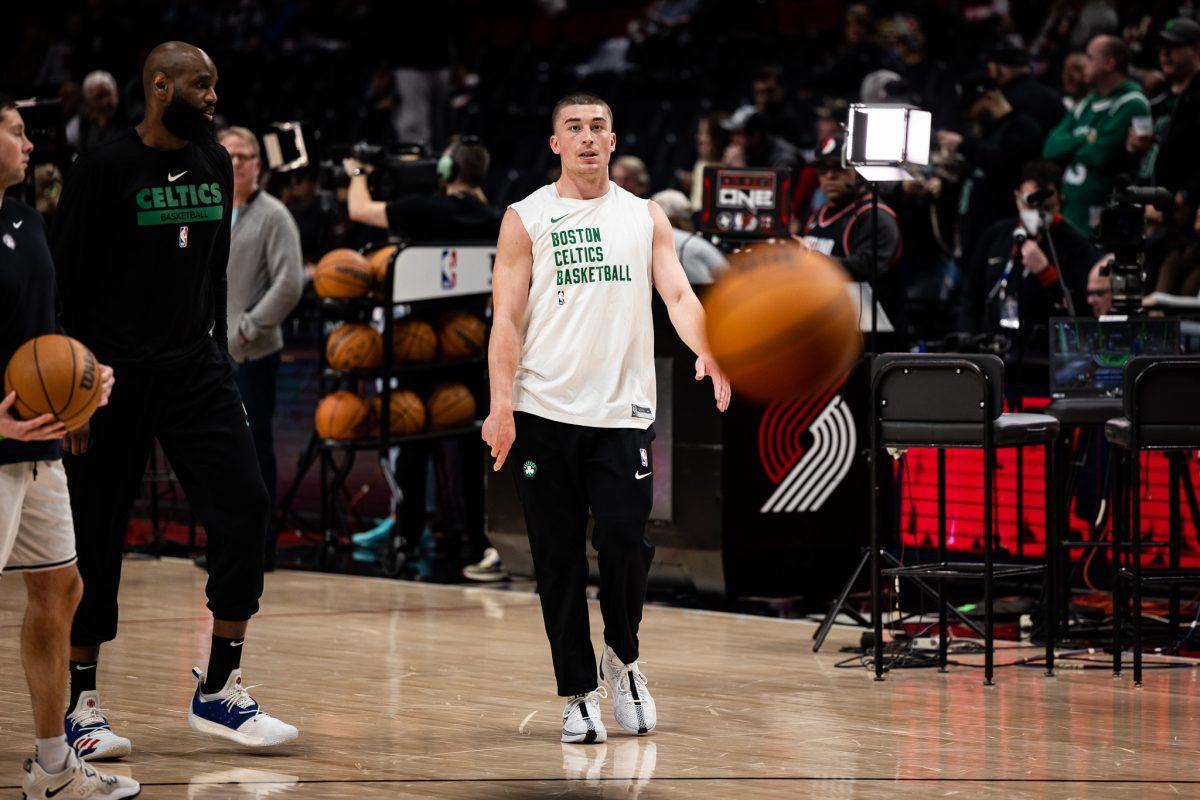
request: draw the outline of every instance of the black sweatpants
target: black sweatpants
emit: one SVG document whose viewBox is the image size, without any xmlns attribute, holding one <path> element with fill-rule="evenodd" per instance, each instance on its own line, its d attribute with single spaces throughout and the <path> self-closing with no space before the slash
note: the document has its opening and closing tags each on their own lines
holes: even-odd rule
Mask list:
<svg viewBox="0 0 1200 800">
<path fill-rule="evenodd" d="M 130 510 L 139 490 L 153 440 L 157 438 L 207 535 L 208 607 L 217 620 L 246 621 L 256 612 L 263 585 L 264 540 L 269 502 L 231 364 L 212 341 L 195 356 L 180 364 L 157 368 L 118 367 L 110 403 L 96 413 L 91 422 L 91 445 L 84 455 L 65 457 L 84 594 L 75 615 L 70 642 L 77 646 L 96 645 L 116 638 L 119 588 L 124 543 Z"/>
<path fill-rule="evenodd" d="M 250 427 L 259 466 L 268 496 L 268 514 L 274 509 L 277 492 L 277 462 L 274 449 L 273 420 L 276 404 L 276 387 L 281 358 L 280 353 L 276 353 L 238 365 L 236 372 L 236 381 Z M 266 558 L 269 563 L 274 564 L 278 529 L 269 524 L 268 539 L 265 545 Z"/>
<path fill-rule="evenodd" d="M 586 591 L 589 569 L 586 551 L 586 533 L 589 514 L 595 519 L 592 543 L 597 553 L 600 575 L 600 604 L 605 627 L 604 640 L 625 664 L 638 659 L 638 633 L 646 592 L 647 576 L 655 550 L 644 533 L 652 505 L 652 429 L 581 427 L 518 412 L 515 416 L 516 439 L 508 457 L 523 507 L 559 696 L 574 696 L 597 688 L 596 658 L 591 641 Z"/>
</svg>

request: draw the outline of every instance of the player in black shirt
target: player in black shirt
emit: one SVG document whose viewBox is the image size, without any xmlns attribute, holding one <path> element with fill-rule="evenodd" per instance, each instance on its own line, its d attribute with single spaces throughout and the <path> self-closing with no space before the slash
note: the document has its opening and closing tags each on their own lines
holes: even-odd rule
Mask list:
<svg viewBox="0 0 1200 800">
<path fill-rule="evenodd" d="M 23 574 L 28 600 L 21 635 L 21 651 L 30 690 L 36 740 L 35 757 L 24 762 L 23 797 L 40 798 L 59 794 L 79 798 L 125 798 L 137 795 L 139 785 L 131 779 L 106 776 L 84 766 L 67 744 L 60 703 L 66 680 L 71 618 L 83 589 L 76 563 L 76 551 L 66 476 L 61 463 L 61 441 L 66 429 L 51 413 L 23 422 L 11 414 L 15 392 L 0 400 L 0 574 Z M 0 94 L 0 371 L 7 365 L 14 352 L 29 339 L 55 332 L 55 277 L 43 221 L 34 209 L 14 198 L 2 198 L 5 190 L 24 181 L 33 146 L 25 135 L 24 121 L 12 100 Z M 101 365 L 103 405 L 112 389 L 112 369 Z"/>
<path fill-rule="evenodd" d="M 155 438 L 160 443 L 207 534 L 208 607 L 215 617 L 208 672 L 192 671 L 199 680 L 187 718 L 195 730 L 255 746 L 278 744 L 297 737 L 297 729 L 261 712 L 241 684 L 240 655 L 249 618 L 257 611 L 263 583 L 263 552 L 269 505 L 227 349 L 225 272 L 229 251 L 233 179 L 229 153 L 216 141 L 212 122 L 216 100 L 217 68 L 203 51 L 181 42 L 168 42 L 152 50 L 142 71 L 147 110 L 142 123 L 83 154 L 67 175 L 52 236 L 66 328 L 116 369 L 120 384 L 108 409 L 94 417 L 89 429 L 67 439 L 67 461 L 84 593 L 72 629 L 72 687 L 67 734 L 81 754 L 93 759 L 129 753 L 130 742 L 113 734 L 104 716 L 83 711 L 99 706 L 94 684 L 100 645 L 116 637 L 118 589 L 127 521 Z"/>
</svg>

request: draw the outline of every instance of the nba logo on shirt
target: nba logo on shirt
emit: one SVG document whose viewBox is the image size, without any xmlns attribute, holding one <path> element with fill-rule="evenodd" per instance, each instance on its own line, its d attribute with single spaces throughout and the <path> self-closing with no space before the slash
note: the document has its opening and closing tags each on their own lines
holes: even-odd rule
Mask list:
<svg viewBox="0 0 1200 800">
<path fill-rule="evenodd" d="M 442 251 L 441 260 L 441 285 L 443 289 L 454 289 L 457 284 L 457 251 L 453 249 L 447 249 Z"/>
<path fill-rule="evenodd" d="M 646 448 L 640 448 L 639 450 L 641 465 L 643 467 L 648 467 L 648 454 Z"/>
<path fill-rule="evenodd" d="M 179 230 L 178 243 L 178 247 L 182 249 L 188 247 L 188 237 L 189 231 L 187 225 L 182 225 Z"/>
<path fill-rule="evenodd" d="M 566 298 L 565 295 L 565 291 L 561 289 L 557 291 L 557 305 L 561 306 L 565 305 Z"/>
</svg>

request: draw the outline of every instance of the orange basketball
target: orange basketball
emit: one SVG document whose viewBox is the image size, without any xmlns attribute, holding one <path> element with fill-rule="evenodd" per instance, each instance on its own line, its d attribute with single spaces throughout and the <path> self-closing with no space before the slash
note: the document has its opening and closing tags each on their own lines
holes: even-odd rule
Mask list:
<svg viewBox="0 0 1200 800">
<path fill-rule="evenodd" d="M 376 369 L 382 364 L 383 348 L 383 340 L 379 333 L 369 325 L 353 323 L 340 325 L 328 337 L 326 347 L 326 359 L 330 367 L 340 370 L 367 369 Z"/>
<path fill-rule="evenodd" d="M 393 358 L 396 363 L 424 363 L 432 361 L 436 356 L 438 339 L 433 327 L 427 322 L 410 318 L 396 321 L 393 330 Z"/>
<path fill-rule="evenodd" d="M 70 430 L 76 430 L 87 422 L 98 407 L 102 388 L 98 363 L 91 351 L 77 340 L 62 335 L 52 334 L 31 339 L 18 348 L 7 365 L 4 375 L 4 395 L 13 391 L 17 393 L 13 408 L 19 417 L 28 420 L 50 412 Z"/>
<path fill-rule="evenodd" d="M 476 357 L 482 353 L 485 336 L 485 324 L 481 319 L 471 314 L 453 311 L 444 318 L 439 330 L 439 340 L 442 358 L 450 360 Z"/>
<path fill-rule="evenodd" d="M 431 431 L 465 427 L 474 420 L 476 407 L 475 399 L 467 387 L 461 384 L 446 384 L 438 387 L 430 394 L 427 405 Z"/>
<path fill-rule="evenodd" d="M 392 435 L 401 436 L 419 433 L 425 428 L 426 412 L 424 404 L 416 393 L 406 390 L 392 390 L 390 397 L 389 408 L 390 412 L 389 427 Z M 379 394 L 370 400 L 371 417 L 374 427 L 381 425 L 382 398 Z"/>
<path fill-rule="evenodd" d="M 323 398 L 318 405 L 315 416 L 315 428 L 318 435 L 324 439 L 347 440 L 357 438 L 365 432 L 368 410 L 366 403 L 357 395 L 348 391 L 337 391 Z"/>
<path fill-rule="evenodd" d="M 844 270 L 833 260 L 794 241 L 757 244 L 730 258 L 731 271 L 722 276 L 705 296 L 706 329 L 713 356 L 729 378 L 735 393 L 760 402 L 812 394 L 826 387 L 850 368 L 861 350 L 862 339 L 858 326 L 858 308 L 847 288 L 849 280 Z"/>
<path fill-rule="evenodd" d="M 398 249 L 396 245 L 388 245 L 373 252 L 369 257 L 369 264 L 372 276 L 372 281 L 374 290 L 386 296 L 388 294 L 386 285 L 387 270 Z"/>
<path fill-rule="evenodd" d="M 340 248 L 331 251 L 321 258 L 316 268 L 313 279 L 314 288 L 318 296 L 325 298 L 360 298 L 366 296 L 372 287 L 372 274 L 369 261 L 356 251 L 348 248 Z"/>
</svg>

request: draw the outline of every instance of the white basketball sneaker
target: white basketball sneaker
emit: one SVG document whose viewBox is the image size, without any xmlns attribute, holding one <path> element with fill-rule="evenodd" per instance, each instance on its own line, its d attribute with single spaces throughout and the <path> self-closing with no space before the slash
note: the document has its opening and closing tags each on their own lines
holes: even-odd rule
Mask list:
<svg viewBox="0 0 1200 800">
<path fill-rule="evenodd" d="M 571 744 L 576 743 L 589 744 L 606 742 L 607 733 L 601 718 L 599 701 L 602 697 L 596 690 L 588 693 L 574 696 L 568 699 L 563 711 L 563 720 L 561 742 Z"/>
<path fill-rule="evenodd" d="M 224 738 L 246 746 L 261 747 L 278 745 L 296 739 L 299 734 L 296 728 L 262 711 L 259 705 L 250 695 L 247 687 L 242 686 L 241 669 L 233 670 L 221 692 L 211 695 L 204 695 L 201 690 L 205 676 L 194 667 L 192 671 L 197 681 L 197 686 L 193 696 L 188 715 L 188 723 L 195 731 Z"/>
<path fill-rule="evenodd" d="M 112 731 L 104 710 L 100 706 L 97 691 L 86 691 L 81 693 L 75 706 L 65 717 L 65 730 L 68 743 L 81 758 L 88 761 L 120 758 L 131 754 L 131 743 L 129 739 L 119 736 Z"/>
<path fill-rule="evenodd" d="M 653 730 L 656 724 L 656 705 L 647 688 L 647 681 L 635 662 L 631 664 L 623 664 L 611 648 L 606 645 L 599 664 L 599 679 L 606 686 L 612 696 L 614 714 L 620 726 L 628 732 L 641 735 Z"/>
<path fill-rule="evenodd" d="M 118 800 L 135 797 L 140 793 L 140 785 L 131 778 L 106 775 L 87 764 L 72 750 L 68 756 L 65 769 L 57 773 L 48 773 L 33 759 L 27 759 L 24 764 L 25 775 L 22 783 L 23 800 Z"/>
</svg>

